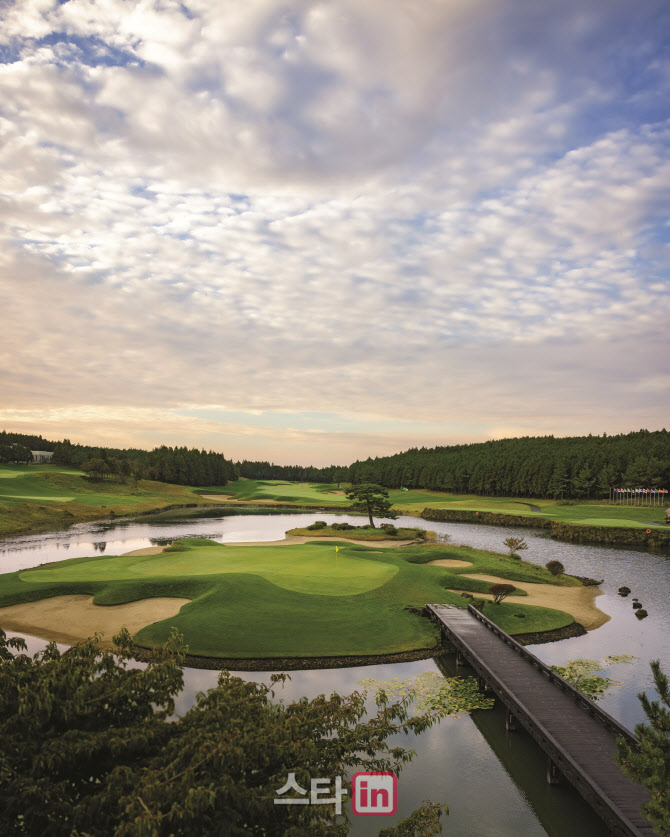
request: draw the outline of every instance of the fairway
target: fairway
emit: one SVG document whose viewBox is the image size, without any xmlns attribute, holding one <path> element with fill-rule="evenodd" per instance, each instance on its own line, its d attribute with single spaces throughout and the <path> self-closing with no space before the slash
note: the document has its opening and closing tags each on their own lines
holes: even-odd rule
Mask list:
<svg viewBox="0 0 670 837">
<path fill-rule="evenodd" d="M 167 552 L 157 555 L 144 557 L 126 556 L 103 558 L 83 564 L 69 562 L 21 572 L 19 578 L 27 583 L 46 583 L 76 581 L 116 581 L 137 578 L 156 578 L 217 575 L 227 573 L 246 573 L 259 576 L 284 589 L 313 594 L 333 596 L 350 596 L 371 590 L 385 583 L 399 571 L 391 564 L 370 561 L 344 550 L 336 552 L 334 545 L 326 549 L 320 544 L 306 544 L 298 548 L 277 550 L 262 546 L 254 547 L 215 544 L 196 546 L 183 552 Z"/>
<path fill-rule="evenodd" d="M 330 541 L 280 546 L 223 545 L 203 539 L 179 540 L 161 554 L 76 558 L 0 576 L 0 627 L 3 619 L 2 607 L 24 604 L 29 615 L 29 603 L 54 598 L 54 632 L 76 634 L 78 615 L 72 597 L 93 596 L 93 611 L 155 598 L 188 600 L 175 615 L 152 622 L 151 616 L 135 634 L 136 643 L 150 648 L 165 642 L 174 627 L 183 634 L 191 655 L 224 658 L 273 658 L 381 655 L 435 648 L 440 634 L 431 621 L 408 608 L 421 608 L 427 603 L 450 603 L 464 608 L 468 601 L 457 591 L 485 592 L 490 584 L 466 574 L 485 573 L 512 580 L 581 588 L 580 582 L 567 577 L 553 578 L 544 568 L 481 550 L 432 544 L 384 549 Z M 567 612 L 549 607 L 507 602 L 486 611 L 506 632 L 517 633 L 550 630 L 570 625 L 575 619 Z M 451 558 L 450 566 L 431 566 L 428 561 Z M 70 604 L 59 610 L 58 596 Z M 88 605 L 85 624 L 90 626 L 91 609 Z M 519 597 L 528 595 L 519 588 Z"/>
</svg>

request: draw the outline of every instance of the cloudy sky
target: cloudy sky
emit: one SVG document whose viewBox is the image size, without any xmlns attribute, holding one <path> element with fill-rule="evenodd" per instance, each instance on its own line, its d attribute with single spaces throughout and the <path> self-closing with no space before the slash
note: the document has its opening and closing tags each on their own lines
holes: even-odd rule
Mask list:
<svg viewBox="0 0 670 837">
<path fill-rule="evenodd" d="M 118 446 L 173 443 L 210 447 L 233 457 L 327 465 L 419 446 L 522 435 L 599 433 L 668 426 L 670 287 L 670 6 L 666 0 L 294 0 L 184 0 L 22 0 L 0 3 L 0 428 Z"/>
</svg>

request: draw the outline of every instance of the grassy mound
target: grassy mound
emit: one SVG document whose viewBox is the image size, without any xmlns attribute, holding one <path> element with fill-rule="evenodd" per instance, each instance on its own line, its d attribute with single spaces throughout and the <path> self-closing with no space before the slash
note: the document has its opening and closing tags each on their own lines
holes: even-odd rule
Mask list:
<svg viewBox="0 0 670 837">
<path fill-rule="evenodd" d="M 51 528 L 74 522 L 112 516 L 119 516 L 155 510 L 177 505 L 208 505 L 206 501 L 193 492 L 193 488 L 145 480 L 140 481 L 137 486 L 116 480 L 93 481 L 81 472 L 56 465 L 4 465 L 0 466 L 0 536 L 35 528 Z"/>
<path fill-rule="evenodd" d="M 437 628 L 429 621 L 406 608 L 441 602 L 465 607 L 468 601 L 445 587 L 479 592 L 484 582 L 460 577 L 463 572 L 492 573 L 508 579 L 557 583 L 545 569 L 499 555 L 466 548 L 434 545 L 387 549 L 381 552 L 365 546 L 323 542 L 289 546 L 249 546 L 223 545 L 200 538 L 175 542 L 176 550 L 149 556 L 106 556 L 72 559 L 0 576 L 0 606 L 74 593 L 93 595 L 95 604 L 111 605 L 159 596 L 178 596 L 192 599 L 176 616 L 145 627 L 136 634 L 136 643 L 149 647 L 165 642 L 173 626 L 183 632 L 192 655 L 253 658 L 377 655 L 435 647 L 440 637 Z M 485 612 L 509 633 L 557 629 L 572 623 L 574 618 L 562 611 L 513 603 L 487 608 Z M 472 567 L 447 568 L 423 565 L 434 558 L 458 558 L 472 562 Z M 560 579 L 561 584 L 579 583 L 572 579 Z"/>
</svg>

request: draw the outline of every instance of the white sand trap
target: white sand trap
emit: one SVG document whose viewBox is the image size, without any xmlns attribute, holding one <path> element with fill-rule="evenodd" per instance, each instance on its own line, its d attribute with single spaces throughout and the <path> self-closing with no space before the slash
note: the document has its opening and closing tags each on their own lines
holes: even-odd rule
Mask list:
<svg viewBox="0 0 670 837">
<path fill-rule="evenodd" d="M 98 632 L 103 633 L 103 640 L 108 645 L 113 637 L 124 626 L 133 634 L 148 625 L 177 614 L 183 605 L 189 603 L 190 599 L 171 597 L 145 599 L 125 604 L 110 606 L 99 606 L 92 603 L 93 597 L 86 595 L 64 595 L 27 603 L 0 608 L 0 626 L 4 629 L 28 634 L 59 642 L 70 644 L 84 640 Z"/>
<path fill-rule="evenodd" d="M 611 617 L 597 608 L 595 604 L 596 598 L 603 594 L 601 590 L 594 586 L 578 586 L 565 587 L 549 584 L 514 581 L 490 575 L 480 574 L 461 574 L 465 577 L 489 582 L 493 584 L 501 583 L 510 584 L 527 592 L 527 596 L 520 597 L 514 593 L 504 601 L 542 606 L 559 610 L 569 613 L 587 630 L 594 630 L 609 621 Z M 473 593 L 476 597 L 493 599 L 489 594 L 479 593 Z M 451 590 L 460 593 L 464 591 Z"/>
<path fill-rule="evenodd" d="M 437 559 L 432 561 L 426 562 L 426 565 L 433 565 L 447 567 L 459 567 L 472 566 L 472 562 L 462 560 L 458 559 L 448 559 Z"/>
</svg>

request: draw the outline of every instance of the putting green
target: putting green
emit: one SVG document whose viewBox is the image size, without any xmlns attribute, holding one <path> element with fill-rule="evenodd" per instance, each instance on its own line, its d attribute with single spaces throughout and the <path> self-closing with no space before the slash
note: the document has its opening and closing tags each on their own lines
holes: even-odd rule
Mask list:
<svg viewBox="0 0 670 837">
<path fill-rule="evenodd" d="M 356 595 L 376 588 L 385 583 L 398 572 L 398 568 L 390 564 L 376 563 L 343 551 L 336 551 L 335 545 L 306 544 L 297 549 L 270 549 L 266 547 L 224 546 L 216 544 L 191 548 L 184 552 L 169 552 L 147 557 L 125 556 L 104 558 L 79 564 L 63 563 L 21 572 L 20 579 L 30 583 L 45 583 L 76 581 L 118 581 L 133 578 L 156 578 L 217 575 L 225 573 L 242 573 L 261 576 L 282 589 L 328 596 Z"/>
<path fill-rule="evenodd" d="M 428 602 L 445 602 L 464 608 L 468 601 L 453 590 L 485 591 L 490 585 L 484 581 L 467 577 L 461 573 L 486 573 L 507 579 L 570 586 L 580 583 L 566 577 L 555 579 L 544 569 L 500 555 L 462 547 L 427 545 L 385 549 L 342 543 L 325 542 L 275 546 L 224 545 L 199 538 L 177 542 L 167 551 L 157 555 L 99 556 L 67 560 L 0 576 L 0 627 L 3 621 L 3 607 L 26 603 L 25 632 L 31 633 L 30 603 L 54 598 L 52 629 L 85 639 L 88 633 L 77 611 L 67 604 L 74 597 L 93 596 L 91 614 L 98 606 L 101 626 L 111 606 L 146 601 L 147 623 L 135 635 L 136 643 L 150 648 L 165 642 L 174 628 L 182 633 L 192 655 L 225 658 L 270 658 L 380 655 L 435 648 L 440 636 L 434 624 L 416 612 Z M 573 616 L 555 608 L 503 603 L 489 613 L 504 630 L 517 633 L 558 628 L 574 622 Z M 152 617 L 150 600 L 159 598 L 190 600 L 168 618 Z M 461 563 L 451 567 L 423 565 L 428 561 L 447 557 Z"/>
</svg>

